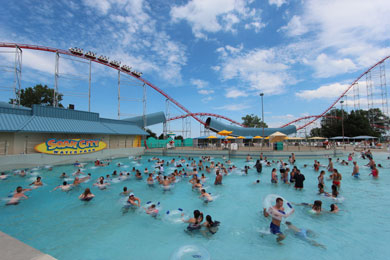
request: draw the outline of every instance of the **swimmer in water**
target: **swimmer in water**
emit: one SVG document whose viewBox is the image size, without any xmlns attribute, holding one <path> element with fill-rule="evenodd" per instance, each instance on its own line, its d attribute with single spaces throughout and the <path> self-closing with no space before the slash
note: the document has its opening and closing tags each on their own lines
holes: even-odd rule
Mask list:
<svg viewBox="0 0 390 260">
<path fill-rule="evenodd" d="M 359 166 L 358 166 L 356 161 L 354 161 L 353 164 L 354 165 L 353 168 L 352 176 L 356 178 L 358 178 L 360 174 L 359 171 Z"/>
<path fill-rule="evenodd" d="M 90 189 L 88 188 L 86 188 L 84 192 L 79 196 L 79 199 L 85 201 L 89 201 L 94 198 L 95 195 L 91 193 Z"/>
<path fill-rule="evenodd" d="M 200 194 L 199 198 L 204 198 L 204 202 L 206 203 L 214 201 L 213 200 L 212 196 L 208 193 L 207 193 L 205 189 L 202 189 L 201 192 L 201 196 Z"/>
<path fill-rule="evenodd" d="M 162 184 L 164 191 L 166 191 L 170 190 L 170 186 L 171 182 L 170 181 L 167 177 L 168 176 L 164 176 L 163 179 Z"/>
<path fill-rule="evenodd" d="M 147 179 L 147 184 L 151 186 L 151 185 L 155 185 L 154 184 L 153 174 L 151 173 L 149 173 L 149 175 Z"/>
<path fill-rule="evenodd" d="M 371 174 L 370 172 L 369 176 L 372 175 L 373 177 L 374 178 L 378 178 L 379 174 L 378 168 L 377 170 L 375 163 L 371 168 Z"/>
<path fill-rule="evenodd" d="M 67 183 L 65 180 L 63 183 L 63 185 L 60 185 L 54 188 L 52 191 L 54 191 L 58 189 L 62 189 L 61 190 L 66 192 L 70 190 L 72 187 L 72 185 Z"/>
<path fill-rule="evenodd" d="M 147 214 L 151 215 L 153 217 L 157 217 L 157 216 L 159 212 L 159 210 L 157 209 L 155 204 L 153 204 L 147 208 L 143 207 L 143 208 Z"/>
<path fill-rule="evenodd" d="M 277 184 L 278 182 L 277 172 L 276 168 L 274 168 L 272 169 L 271 178 L 271 183 Z"/>
<path fill-rule="evenodd" d="M 304 206 L 308 206 L 312 208 L 312 211 L 318 214 L 320 214 L 322 211 L 322 201 L 318 200 L 315 200 L 313 204 L 305 203 L 298 204 L 296 205 Z"/>
<path fill-rule="evenodd" d="M 110 183 L 104 183 L 104 181 L 102 178 L 98 183 L 94 183 L 93 186 L 97 186 L 98 188 L 102 190 L 107 188 L 108 185 L 109 187 Z"/>
<path fill-rule="evenodd" d="M 278 236 L 276 240 L 277 242 L 281 242 L 284 238 L 285 240 L 285 235 L 281 232 L 280 227 L 281 222 L 283 217 L 286 218 L 292 214 L 295 210 L 294 207 L 287 215 L 284 211 L 283 203 L 283 199 L 279 197 L 276 200 L 276 202 L 275 206 L 270 207 L 268 210 L 264 208 L 263 210 L 263 214 L 266 218 L 270 215 L 272 216 L 272 220 L 270 224 L 270 232 Z"/>
<path fill-rule="evenodd" d="M 25 191 L 29 191 L 32 189 L 24 189 L 20 186 L 18 186 L 12 197 L 6 204 L 7 205 L 15 205 L 19 204 L 20 199 L 25 198 L 23 199 L 28 199 L 28 198 L 24 193 Z"/>
<path fill-rule="evenodd" d="M 34 182 L 29 185 L 32 186 L 32 185 L 36 188 L 41 186 L 44 184 L 41 182 L 41 178 L 39 175 Z"/>
<path fill-rule="evenodd" d="M 286 225 L 288 229 L 289 230 L 293 232 L 295 236 L 304 241 L 309 243 L 314 246 L 319 247 L 326 249 L 326 248 L 324 245 L 320 244 L 313 240 L 308 237 L 308 236 L 312 236 L 315 234 L 311 230 L 301 229 L 298 228 L 288 221 L 286 221 Z"/>
<path fill-rule="evenodd" d="M 141 201 L 139 198 L 135 197 L 133 193 L 130 193 L 129 197 L 127 201 L 127 203 L 128 203 L 134 206 L 140 207 Z"/>
<path fill-rule="evenodd" d="M 220 222 L 218 221 L 213 221 L 210 215 L 207 215 L 206 217 L 206 221 L 201 225 L 204 227 L 205 227 L 209 234 L 213 235 L 214 234 L 218 231 L 218 226 L 219 228 Z M 203 231 L 201 231 L 204 236 L 207 236 L 207 233 Z"/>
<path fill-rule="evenodd" d="M 329 213 L 338 213 L 339 209 L 337 205 L 335 204 L 331 204 L 330 206 L 330 210 L 331 209 Z"/>
<path fill-rule="evenodd" d="M 131 192 L 131 190 L 128 190 L 127 187 L 123 187 L 123 190 L 120 194 L 120 195 L 125 196 L 129 195 Z"/>
<path fill-rule="evenodd" d="M 22 170 L 18 172 L 13 175 L 18 175 L 22 177 L 25 177 L 26 175 L 26 174 L 25 170 Z"/>
<path fill-rule="evenodd" d="M 203 219 L 203 213 L 198 210 L 194 210 L 193 215 L 195 216 L 192 218 L 187 219 L 189 220 L 184 220 L 183 215 L 184 217 L 184 213 L 181 214 L 182 220 L 184 222 L 189 224 L 187 228 L 188 232 L 189 231 L 199 230 L 201 227 Z"/>
<path fill-rule="evenodd" d="M 73 186 L 76 186 L 90 179 L 91 177 L 89 173 L 88 176 L 82 178 L 76 177 L 75 178 L 73 184 Z"/>
<path fill-rule="evenodd" d="M 8 175 L 6 175 L 3 171 L 0 176 L 0 180 L 4 180 L 7 179 Z"/>
<path fill-rule="evenodd" d="M 64 171 L 60 176 L 59 178 L 68 178 L 68 177 Z"/>
<path fill-rule="evenodd" d="M 260 180 L 259 179 L 254 182 L 252 183 L 255 184 L 260 184 Z"/>
</svg>

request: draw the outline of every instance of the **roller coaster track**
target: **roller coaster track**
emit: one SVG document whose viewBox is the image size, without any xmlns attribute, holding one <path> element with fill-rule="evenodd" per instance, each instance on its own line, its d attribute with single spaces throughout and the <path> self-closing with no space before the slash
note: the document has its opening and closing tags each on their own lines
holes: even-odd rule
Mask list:
<svg viewBox="0 0 390 260">
<path fill-rule="evenodd" d="M 217 118 L 220 118 L 228 121 L 234 124 L 238 125 L 242 127 L 246 127 L 245 126 L 231 119 L 221 115 L 210 113 L 193 113 L 189 114 L 186 114 L 174 117 L 167 119 L 167 121 L 171 121 L 184 118 L 191 116 L 191 117 L 196 116 L 209 116 Z"/>
<path fill-rule="evenodd" d="M 315 116 L 308 116 L 310 117 L 308 118 L 313 117 L 315 118 L 309 121 L 309 122 L 304 124 L 304 125 L 297 128 L 297 130 L 299 130 L 313 123 L 320 118 L 324 117 L 324 115 L 332 109 L 349 90 L 353 88 L 356 83 L 365 75 L 375 68 L 376 67 L 381 64 L 385 61 L 390 58 L 390 56 L 388 56 L 379 61 L 364 72 L 356 79 L 355 79 L 352 83 L 336 100 L 323 112 L 319 115 Z M 304 117 L 303 119 L 302 118 L 299 120 L 297 119 L 282 126 L 281 125 L 282 128 L 300 120 L 307 119 L 307 118 Z"/>
<path fill-rule="evenodd" d="M 54 48 L 42 46 L 25 44 L 11 43 L 0 42 L 0 47 L 7 48 L 14 48 L 34 50 L 61 54 L 75 57 L 98 63 L 119 71 L 139 80 L 158 92 L 159 93 L 182 110 L 187 114 L 191 114 L 191 117 L 205 126 L 205 122 L 204 122 L 177 101 L 171 97 L 166 93 L 162 90 L 145 79 L 137 76 L 131 72 L 125 71 L 120 67 L 112 66 L 111 64 L 99 61 L 99 60 L 94 58 L 90 58 L 84 55 L 78 55 L 70 52 L 70 51 Z M 232 121 L 234 120 L 229 120 Z"/>
</svg>

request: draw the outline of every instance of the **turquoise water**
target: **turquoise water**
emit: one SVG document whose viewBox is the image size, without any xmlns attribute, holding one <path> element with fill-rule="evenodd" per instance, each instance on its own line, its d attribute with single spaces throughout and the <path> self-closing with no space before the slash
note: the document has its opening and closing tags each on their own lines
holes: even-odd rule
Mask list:
<svg viewBox="0 0 390 260">
<path fill-rule="evenodd" d="M 305 186 L 302 191 L 297 191 L 291 186 L 280 183 L 276 185 L 270 183 L 272 167 L 264 167 L 262 174 L 258 175 L 254 169 L 250 170 L 248 176 L 243 175 L 241 171 L 237 171 L 223 178 L 223 186 L 213 186 L 214 174 L 207 174 L 206 189 L 217 199 L 207 204 L 203 203 L 197 192 L 193 192 L 187 178 L 183 178 L 168 192 L 157 186 L 152 188 L 147 185 L 145 174 L 143 180 L 136 180 L 133 172 L 130 180 L 114 183 L 105 190 L 100 190 L 92 185 L 99 176 L 109 174 L 114 170 L 130 171 L 134 166 L 143 173 L 144 168 L 152 169 L 155 162 L 148 162 L 149 157 L 143 157 L 139 164 L 128 158 L 115 159 L 108 167 L 94 168 L 92 162 L 85 166 L 84 173 L 92 173 L 92 180 L 69 192 L 56 191 L 50 192 L 55 186 L 63 183 L 59 176 L 63 171 L 70 175 L 78 169 L 73 166 L 59 166 L 50 171 L 45 168 L 32 171 L 32 175 L 24 177 L 12 176 L 0 182 L 0 195 L 3 199 L 0 209 L 0 230 L 34 247 L 59 259 L 169 259 L 174 252 L 185 245 L 195 245 L 205 248 L 213 259 L 299 259 L 310 256 L 311 259 L 389 259 L 390 249 L 387 244 L 390 237 L 389 211 L 390 207 L 390 176 L 387 169 L 379 169 L 379 179 L 375 180 L 369 175 L 369 169 L 362 166 L 369 162 L 355 157 L 361 169 L 361 179 L 351 178 L 352 166 L 342 166 L 335 163 L 335 166 L 343 176 L 340 193 L 346 200 L 339 204 L 340 212 L 336 214 L 312 215 L 306 207 L 298 206 L 289 220 L 298 227 L 312 230 L 316 233 L 314 240 L 326 246 L 326 249 L 315 247 L 286 231 L 287 227 L 282 224 L 282 231 L 288 234 L 282 245 L 277 244 L 273 235 L 262 234 L 268 229 L 270 221 L 262 216 L 262 200 L 269 194 L 279 194 L 291 202 L 310 202 L 319 199 L 323 201 L 323 209 L 328 210 L 333 200 L 317 195 L 317 173 L 312 169 L 313 159 L 298 159 L 296 164 L 306 177 Z M 221 222 L 220 230 L 214 235 L 206 238 L 199 232 L 191 234 L 184 232 L 186 226 L 177 215 L 167 215 L 165 211 L 176 212 L 180 207 L 188 214 L 197 209 Z M 143 206 L 148 201 L 161 202 L 160 216 L 155 219 L 140 210 L 123 212 L 123 198 L 119 194 L 125 185 L 140 198 Z M 26 193 L 30 197 L 16 206 L 5 206 L 6 196 L 19 185 L 26 187 L 35 179 L 35 175 L 42 176 L 44 186 Z M 96 197 L 91 202 L 81 202 L 78 197 L 86 187 L 90 187 Z M 390 168 L 390 160 L 386 160 L 386 154 L 374 155 L 374 159 L 385 167 Z M 233 159 L 233 163 L 240 168 L 255 162 L 246 163 L 244 159 Z M 330 192 L 331 181 L 325 181 L 326 186 L 325 190 Z M 320 158 L 321 164 L 327 164 L 327 158 Z M 252 183 L 258 178 L 262 182 L 257 185 Z M 170 173 L 173 168 L 165 167 L 165 172 Z M 213 158 L 217 162 L 223 162 L 222 158 Z M 119 161 L 125 167 L 116 167 Z M 190 259 L 199 259 L 196 253 Z M 308 168 L 303 168 L 303 164 L 308 164 Z M 172 158 L 163 157 L 166 161 Z"/>
</svg>

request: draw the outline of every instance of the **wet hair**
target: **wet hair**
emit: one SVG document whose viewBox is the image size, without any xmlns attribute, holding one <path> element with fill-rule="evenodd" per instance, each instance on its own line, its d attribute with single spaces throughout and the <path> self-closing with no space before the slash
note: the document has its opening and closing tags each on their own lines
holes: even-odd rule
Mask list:
<svg viewBox="0 0 390 260">
<path fill-rule="evenodd" d="M 193 215 L 194 213 L 194 218 L 197 219 L 200 217 L 200 211 L 198 210 L 194 210 Z"/>
<path fill-rule="evenodd" d="M 23 191 L 23 188 L 20 186 L 19 185 L 16 189 L 17 192 L 19 193 Z"/>
<path fill-rule="evenodd" d="M 65 181 L 64 180 L 63 185 L 67 185 L 67 182 Z"/>
<path fill-rule="evenodd" d="M 256 180 L 256 183 L 260 183 L 260 180 Z"/>
<path fill-rule="evenodd" d="M 318 200 L 315 200 L 313 205 L 313 209 L 316 209 L 319 210 L 317 209 L 321 210 L 322 205 L 322 201 Z"/>
<path fill-rule="evenodd" d="M 127 191 L 127 187 L 125 187 L 124 186 L 123 191 Z"/>
<path fill-rule="evenodd" d="M 206 192 L 205 189 L 202 189 L 201 192 L 204 193 Z"/>
<path fill-rule="evenodd" d="M 91 192 L 89 188 L 86 188 L 83 194 L 84 198 L 85 197 L 90 194 L 91 194 Z"/>
<path fill-rule="evenodd" d="M 276 202 L 278 202 L 282 201 L 283 203 L 283 199 L 279 197 L 276 199 Z"/>
<path fill-rule="evenodd" d="M 213 226 L 214 224 L 213 220 L 212 222 L 212 217 L 209 215 L 206 216 L 206 221 L 208 222 L 210 226 Z"/>
<path fill-rule="evenodd" d="M 335 209 L 335 204 L 331 204 L 330 207 L 332 213 Z"/>
</svg>

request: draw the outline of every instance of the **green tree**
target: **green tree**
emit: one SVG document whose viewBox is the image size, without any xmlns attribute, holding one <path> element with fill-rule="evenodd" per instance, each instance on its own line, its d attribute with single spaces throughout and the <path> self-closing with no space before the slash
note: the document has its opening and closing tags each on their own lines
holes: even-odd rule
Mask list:
<svg viewBox="0 0 390 260">
<path fill-rule="evenodd" d="M 32 107 L 32 105 L 36 104 L 40 104 L 44 105 L 53 106 L 54 100 L 54 89 L 50 89 L 47 85 L 43 85 L 39 84 L 33 87 L 29 87 L 25 89 L 23 89 L 18 93 L 16 94 L 19 96 L 20 100 L 20 105 L 27 107 Z M 63 94 L 57 94 L 58 102 L 62 101 Z M 14 99 L 10 99 L 10 104 L 15 104 L 17 101 Z M 63 107 L 63 106 L 60 102 L 58 105 L 59 107 Z"/>
<path fill-rule="evenodd" d="M 151 137 L 155 138 L 156 140 L 157 138 L 156 132 L 155 134 L 152 130 L 149 129 L 146 129 L 146 131 L 149 135 L 148 134 L 147 139 Z"/>
<path fill-rule="evenodd" d="M 317 128 L 319 127 L 311 129 L 310 134 L 311 137 L 317 137 L 321 136 L 321 128 Z"/>
<path fill-rule="evenodd" d="M 246 117 L 242 117 L 243 123 L 241 123 L 247 127 L 262 128 L 264 125 L 264 128 L 267 128 L 269 126 L 266 123 L 262 122 L 258 116 L 253 114 L 249 115 L 244 116 Z"/>
</svg>

